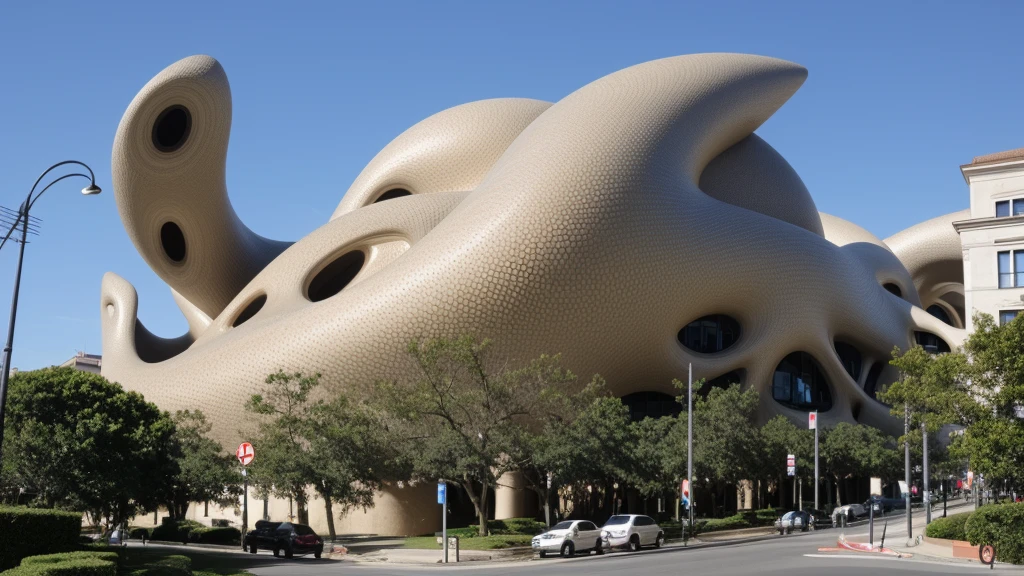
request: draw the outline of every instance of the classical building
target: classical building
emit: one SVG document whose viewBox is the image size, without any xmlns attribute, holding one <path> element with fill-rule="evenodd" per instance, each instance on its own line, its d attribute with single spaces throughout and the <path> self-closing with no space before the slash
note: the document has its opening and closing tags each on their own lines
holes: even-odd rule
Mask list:
<svg viewBox="0 0 1024 576">
<path fill-rule="evenodd" d="M 637 417 L 669 412 L 674 378 L 685 378 L 688 366 L 711 386 L 736 382 L 761 392 L 760 419 L 782 414 L 803 423 L 809 410 L 819 410 L 821 425 L 860 421 L 898 434 L 903 427 L 873 395 L 897 376 L 888 363 L 892 348 L 921 343 L 936 351 L 959 345 L 964 336 L 963 268 L 953 214 L 928 221 L 883 241 L 853 223 L 819 212 L 799 176 L 784 158 L 755 132 L 804 82 L 807 70 L 791 62 L 750 55 L 712 54 L 668 58 L 633 66 L 590 83 L 556 103 L 512 98 L 472 102 L 439 112 L 402 132 L 366 165 L 325 224 L 294 243 L 267 239 L 246 228 L 230 205 L 224 179 L 231 120 L 231 92 L 223 67 L 207 55 L 185 58 L 157 74 L 130 103 L 115 136 L 111 163 L 116 203 L 128 235 L 144 259 L 169 286 L 190 330 L 172 339 L 152 335 L 137 317 L 138 297 L 130 282 L 109 272 L 102 282 L 103 374 L 168 410 L 200 408 L 211 418 L 218 441 L 234 447 L 247 423 L 241 406 L 267 374 L 280 370 L 321 373 L 327 390 L 407 375 L 413 368 L 404 350 L 411 340 L 469 333 L 494 339 L 496 355 L 523 362 L 544 353 L 561 353 L 566 366 L 580 374 L 601 374 Z M 438 528 L 439 517 L 430 484 L 388 488 L 369 512 L 348 514 L 338 522 L 340 532 L 422 535 Z M 495 496 L 498 518 L 533 512 L 525 493 L 511 477 Z M 281 196 L 301 194 L 302 181 Z"/>
<path fill-rule="evenodd" d="M 965 294 L 965 307 L 973 313 L 968 314 L 966 328 L 971 331 L 971 315 L 975 312 L 990 314 L 1001 325 L 1013 319 L 1024 309 L 1024 148 L 975 157 L 971 163 L 961 166 L 961 172 L 970 189 L 970 211 L 954 223 L 962 244 L 962 260 Z"/>
<path fill-rule="evenodd" d="M 102 355 L 90 354 L 83 352 L 78 352 L 75 356 L 59 365 L 62 367 L 71 367 L 83 371 L 100 374 L 102 365 Z"/>
</svg>

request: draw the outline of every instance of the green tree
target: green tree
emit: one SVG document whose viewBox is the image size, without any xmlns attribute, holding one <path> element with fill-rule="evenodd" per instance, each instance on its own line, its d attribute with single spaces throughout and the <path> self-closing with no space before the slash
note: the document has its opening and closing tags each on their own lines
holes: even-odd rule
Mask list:
<svg viewBox="0 0 1024 576">
<path fill-rule="evenodd" d="M 840 493 L 841 479 L 855 476 L 864 477 L 877 476 L 890 479 L 899 468 L 900 456 L 895 447 L 895 439 L 870 426 L 841 422 L 833 428 L 821 431 L 824 440 L 819 443 L 820 456 L 825 468 L 836 482 L 836 505 L 842 505 L 843 500 Z"/>
<path fill-rule="evenodd" d="M 782 491 L 787 489 L 791 480 L 787 473 L 787 455 L 792 454 L 797 458 L 797 471 L 802 474 L 810 472 L 809 477 L 813 475 L 813 431 L 798 427 L 786 416 L 777 415 L 764 424 L 758 431 L 760 450 L 756 456 L 757 461 L 756 472 L 752 477 L 760 481 L 765 487 L 773 483 L 779 500 L 777 505 L 782 506 L 784 499 Z M 759 493 L 760 504 L 763 508 L 764 502 Z"/>
<path fill-rule="evenodd" d="M 128 392 L 98 375 L 67 368 L 50 368 L 29 372 L 19 372 L 10 382 L 4 452 L 6 478 L 28 494 L 34 494 L 34 504 L 87 512 L 96 520 L 102 519 L 113 525 L 126 521 L 139 512 L 155 509 L 168 478 L 177 473 L 176 462 L 166 457 L 173 449 L 174 424 L 169 416 L 134 392 Z"/>
<path fill-rule="evenodd" d="M 207 436 L 213 427 L 200 410 L 190 411 L 176 411 L 173 418 L 175 427 L 171 442 L 173 449 L 172 457 L 177 465 L 176 473 L 169 478 L 162 497 L 172 518 L 182 521 L 191 502 L 213 502 L 225 506 L 234 503 L 242 492 L 242 480 L 234 456 L 225 454 L 221 445 Z"/>
<path fill-rule="evenodd" d="M 411 343 L 407 349 L 419 376 L 413 379 L 376 382 L 372 395 L 374 405 L 392 421 L 403 428 L 403 434 L 410 440 L 407 449 L 415 475 L 425 479 L 441 479 L 458 483 L 464 488 L 477 512 L 480 534 L 485 535 L 489 509 L 488 492 L 502 475 L 517 468 L 514 456 L 522 428 L 533 415 L 545 413 L 548 405 L 563 395 L 575 381 L 575 376 L 561 368 L 557 356 L 543 356 L 520 368 L 497 365 L 488 358 L 490 342 L 485 340 L 478 342 L 468 335 L 453 339 L 439 339 Z"/>
</svg>

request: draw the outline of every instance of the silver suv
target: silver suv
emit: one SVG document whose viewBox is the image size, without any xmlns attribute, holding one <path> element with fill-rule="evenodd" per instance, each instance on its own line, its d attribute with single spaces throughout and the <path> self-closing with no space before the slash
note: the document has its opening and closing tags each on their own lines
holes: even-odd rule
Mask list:
<svg viewBox="0 0 1024 576">
<path fill-rule="evenodd" d="M 663 545 L 665 540 L 664 533 L 652 518 L 642 515 L 616 515 L 609 518 L 602 528 L 602 538 L 610 548 L 617 548 L 624 547 L 631 551 L 638 551 L 642 546 L 651 545 L 658 549 Z"/>
<path fill-rule="evenodd" d="M 570 557 L 579 552 L 588 552 L 592 550 L 602 555 L 604 545 L 600 530 L 594 523 L 584 520 L 571 520 L 558 523 L 546 532 L 533 538 L 531 543 L 534 550 L 539 552 L 540 557 L 545 557 L 549 553 L 558 553 L 565 557 Z"/>
</svg>

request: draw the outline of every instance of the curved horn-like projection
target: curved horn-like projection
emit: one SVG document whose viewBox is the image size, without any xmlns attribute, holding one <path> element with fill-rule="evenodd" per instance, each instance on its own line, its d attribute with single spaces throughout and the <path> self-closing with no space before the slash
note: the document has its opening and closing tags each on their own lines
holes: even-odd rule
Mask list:
<svg viewBox="0 0 1024 576">
<path fill-rule="evenodd" d="M 169 286 L 211 318 L 215 316 L 253 277 L 289 244 L 272 241 L 253 233 L 238 218 L 229 201 L 225 181 L 225 167 L 231 119 L 231 96 L 227 78 L 219 62 L 208 56 L 191 56 L 166 68 L 142 89 L 127 109 L 117 130 L 112 153 L 112 174 L 116 204 L 127 233 L 146 262 Z"/>
<path fill-rule="evenodd" d="M 347 191 L 331 219 L 382 199 L 389 199 L 396 195 L 473 190 L 515 138 L 552 104 L 543 101 L 519 98 L 505 98 L 473 102 L 457 106 L 432 115 L 408 129 L 383 148 L 364 169 Z"/>
</svg>

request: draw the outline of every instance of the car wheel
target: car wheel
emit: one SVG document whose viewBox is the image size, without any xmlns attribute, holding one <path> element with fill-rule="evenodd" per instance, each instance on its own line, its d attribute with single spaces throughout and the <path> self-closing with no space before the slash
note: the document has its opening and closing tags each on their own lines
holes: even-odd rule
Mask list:
<svg viewBox="0 0 1024 576">
<path fill-rule="evenodd" d="M 539 557 L 542 558 L 546 558 L 546 552 L 544 551 L 540 551 L 539 553 Z"/>
<path fill-rule="evenodd" d="M 660 548 L 663 546 L 664 542 L 664 534 L 660 532 L 659 533 L 655 541 L 654 546 L 656 548 Z"/>
<path fill-rule="evenodd" d="M 561 550 L 561 556 L 567 558 L 573 556 L 575 552 L 573 542 L 567 542 L 562 545 Z"/>
<path fill-rule="evenodd" d="M 273 556 L 276 557 L 280 557 L 281 548 L 277 545 L 276 544 L 273 550 Z"/>
<path fill-rule="evenodd" d="M 255 543 L 249 545 L 249 552 L 252 554 L 256 554 L 257 552 L 257 547 Z"/>
<path fill-rule="evenodd" d="M 316 559 L 320 559 L 322 556 L 322 550 L 319 550 L 314 552 L 314 556 Z"/>
<path fill-rule="evenodd" d="M 290 545 L 285 548 L 285 557 L 289 559 L 293 558 L 293 552 Z"/>
<path fill-rule="evenodd" d="M 633 535 L 630 539 L 628 545 L 628 550 L 632 552 L 639 551 L 641 547 L 638 535 Z"/>
<path fill-rule="evenodd" d="M 597 541 L 594 549 L 597 555 L 603 555 L 605 551 L 604 550 L 602 542 L 599 538 Z"/>
</svg>

